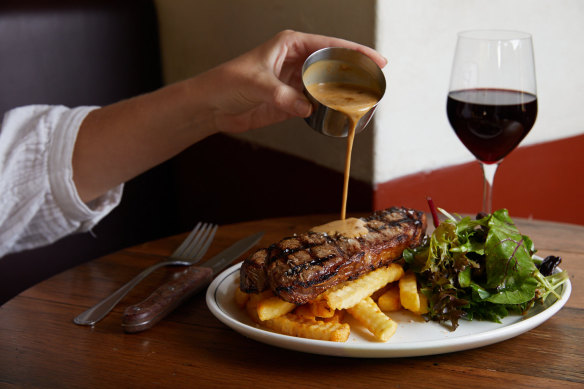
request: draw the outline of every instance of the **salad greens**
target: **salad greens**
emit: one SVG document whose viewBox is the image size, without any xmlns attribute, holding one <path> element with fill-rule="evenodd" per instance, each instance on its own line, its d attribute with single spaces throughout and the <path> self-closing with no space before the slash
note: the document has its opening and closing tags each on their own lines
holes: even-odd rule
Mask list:
<svg viewBox="0 0 584 389">
<path fill-rule="evenodd" d="M 468 217 L 455 217 L 440 209 L 447 219 L 438 225 L 430 237 L 426 237 L 424 243 L 419 247 L 405 251 L 403 257 L 409 269 L 416 273 L 420 290 L 428 299 L 429 310 L 425 318 L 445 323 L 450 322 L 453 331 L 457 328 L 459 319 L 463 318 L 469 320 L 487 320 L 497 322 L 511 312 L 525 313 L 537 302 L 543 302 L 550 295 L 560 298 L 555 290 L 567 280 L 568 276 L 564 271 L 553 274 L 551 270 L 559 263 L 560 259 L 552 256 L 554 263 L 548 274 L 542 274 L 533 258 L 535 251 L 533 242 L 526 236 L 520 233 L 509 216 L 507 209 L 499 210 L 490 215 L 483 215 L 475 220 Z"/>
</svg>

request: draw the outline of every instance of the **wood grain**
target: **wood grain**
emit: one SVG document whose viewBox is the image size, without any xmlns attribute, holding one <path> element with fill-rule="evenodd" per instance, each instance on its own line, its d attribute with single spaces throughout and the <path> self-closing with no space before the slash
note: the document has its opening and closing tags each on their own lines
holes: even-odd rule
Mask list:
<svg viewBox="0 0 584 389">
<path fill-rule="evenodd" d="M 281 349 L 247 339 L 220 323 L 207 309 L 203 294 L 196 295 L 150 330 L 137 334 L 124 334 L 121 325 L 121 315 L 126 306 L 139 302 L 178 269 L 162 269 L 149 277 L 125 298 L 112 313 L 94 327 L 79 327 L 72 323 L 73 317 L 109 294 L 144 268 L 170 254 L 186 234 L 179 235 L 133 247 L 71 269 L 33 287 L 0 307 L 0 386 L 49 388 L 58 387 L 230 387 L 247 388 L 299 387 L 308 388 L 349 387 L 426 388 L 430 385 L 445 388 L 463 387 L 484 388 L 500 387 L 517 388 L 575 388 L 584 385 L 584 353 L 580 344 L 584 334 L 584 295 L 578 283 L 584 276 L 584 227 L 557 223 L 516 220 L 520 230 L 534 240 L 542 256 L 552 254 L 563 256 L 562 266 L 569 271 L 573 287 L 572 295 L 566 306 L 556 315 L 538 327 L 522 335 L 500 343 L 472 350 L 428 357 L 385 359 L 349 359 L 307 354 Z M 238 239 L 263 229 L 267 233 L 259 245 L 266 246 L 281 238 L 331 220 L 331 214 L 263 220 L 221 226 L 207 257 L 212 256 Z"/>
</svg>

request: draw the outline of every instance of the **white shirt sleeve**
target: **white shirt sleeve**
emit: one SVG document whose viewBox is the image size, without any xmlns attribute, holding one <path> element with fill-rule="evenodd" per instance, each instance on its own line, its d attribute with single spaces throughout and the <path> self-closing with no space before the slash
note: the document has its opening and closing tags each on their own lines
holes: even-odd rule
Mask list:
<svg viewBox="0 0 584 389">
<path fill-rule="evenodd" d="M 98 107 L 80 107 L 72 109 L 62 106 L 32 105 L 11 110 L 5 114 L 0 132 L 0 257 L 10 252 L 14 252 L 49 244 L 69 234 L 88 231 L 120 203 L 123 185 L 118 186 L 99 198 L 88 204 L 83 203 L 78 194 L 73 181 L 72 160 L 73 150 L 79 128 L 87 114 Z"/>
</svg>

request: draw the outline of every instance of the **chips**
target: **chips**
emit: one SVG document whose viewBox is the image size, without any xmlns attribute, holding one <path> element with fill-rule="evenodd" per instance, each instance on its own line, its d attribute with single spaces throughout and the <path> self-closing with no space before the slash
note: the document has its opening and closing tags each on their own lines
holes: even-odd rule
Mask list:
<svg viewBox="0 0 584 389">
<path fill-rule="evenodd" d="M 299 306 L 296 308 L 295 313 L 301 316 L 305 317 L 332 318 L 338 311 L 330 308 L 325 300 L 317 300 L 317 301 Z"/>
<path fill-rule="evenodd" d="M 420 300 L 417 288 L 417 282 L 415 274 L 412 272 L 407 272 L 399 281 L 400 300 L 403 307 L 413 312 L 418 312 L 420 309 Z"/>
<path fill-rule="evenodd" d="M 392 312 L 404 308 L 419 315 L 428 312 L 427 298 L 418 291 L 415 273 L 405 272 L 399 264 L 391 264 L 370 272 L 355 280 L 345 282 L 325 292 L 312 302 L 297 306 L 281 299 L 268 290 L 257 294 L 247 294 L 236 288 L 235 301 L 238 306 L 245 309 L 253 321 L 274 331 L 287 335 L 313 339 L 341 342 L 346 342 L 350 334 L 350 325 L 343 322 L 345 311 L 371 332 L 374 337 L 380 341 L 388 341 L 394 334 L 398 326 L 385 312 Z"/>
<path fill-rule="evenodd" d="M 333 341 L 340 342 L 345 342 L 348 338 L 350 334 L 350 326 L 345 323 L 329 322 L 319 321 L 302 317 L 294 314 L 288 314 L 261 323 L 267 327 L 281 333 L 293 336 L 308 338 L 312 339 Z"/>
<path fill-rule="evenodd" d="M 386 290 L 383 294 L 381 294 L 377 300 L 377 303 L 380 309 L 385 312 L 392 312 L 400 310 L 402 307 L 400 299 L 400 291 L 398 285 L 393 285 Z"/>
<path fill-rule="evenodd" d="M 389 283 L 399 279 L 403 274 L 403 268 L 397 264 L 391 264 L 388 266 L 379 268 L 364 275 L 355 280 L 345 282 L 323 294 L 330 307 L 334 309 L 342 309 L 349 308 L 357 304 L 364 298 L 369 296 L 377 290 L 383 287 Z"/>
<path fill-rule="evenodd" d="M 370 297 L 366 297 L 353 307 L 347 309 L 347 311 L 369 330 L 375 337 L 384 342 L 390 339 L 397 329 L 397 325 L 394 321 L 381 311 L 377 304 Z"/>
<path fill-rule="evenodd" d="M 427 297 L 422 293 L 418 292 L 419 294 L 420 304 L 420 308 L 418 312 L 414 312 L 421 315 L 425 314 L 429 312 L 428 301 Z"/>
<path fill-rule="evenodd" d="M 268 320 L 279 317 L 292 311 L 296 306 L 296 305 L 285 301 L 276 296 L 272 296 L 262 300 L 257 304 L 257 313 L 260 320 L 263 321 Z"/>
</svg>

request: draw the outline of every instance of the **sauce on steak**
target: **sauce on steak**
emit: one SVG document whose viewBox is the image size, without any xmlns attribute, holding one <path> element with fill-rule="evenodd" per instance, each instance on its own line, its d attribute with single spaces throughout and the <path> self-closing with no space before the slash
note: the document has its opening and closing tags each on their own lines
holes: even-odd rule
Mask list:
<svg viewBox="0 0 584 389">
<path fill-rule="evenodd" d="M 375 213 L 363 219 L 367 233 L 356 237 L 348 237 L 338 233 L 330 234 L 311 231 L 283 239 L 267 248 L 259 249 L 243 262 L 240 272 L 240 286 L 242 291 L 249 293 L 258 293 L 269 288 L 283 300 L 297 304 L 303 304 L 311 301 L 328 289 L 345 281 L 357 278 L 363 274 L 401 259 L 402 253 L 406 248 L 413 248 L 421 243 L 426 231 L 426 217 L 423 212 L 401 207 L 392 207 Z"/>
</svg>

